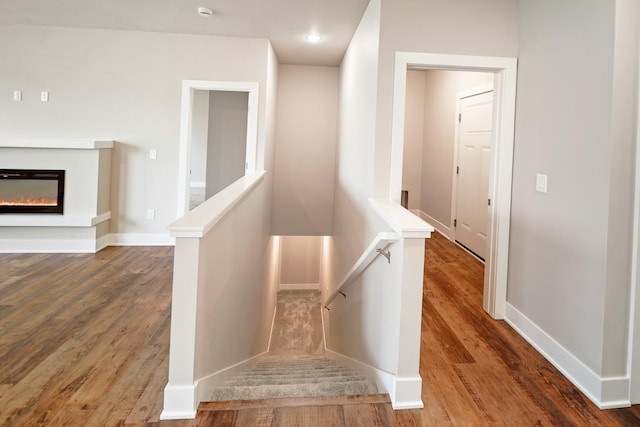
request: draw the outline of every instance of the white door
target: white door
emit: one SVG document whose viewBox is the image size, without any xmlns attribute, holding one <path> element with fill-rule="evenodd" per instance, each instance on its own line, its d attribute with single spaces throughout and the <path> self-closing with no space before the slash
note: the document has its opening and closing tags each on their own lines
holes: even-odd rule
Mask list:
<svg viewBox="0 0 640 427">
<path fill-rule="evenodd" d="M 456 211 L 454 225 L 454 232 L 455 240 L 484 260 L 486 256 L 486 249 L 489 207 L 488 202 L 488 188 L 489 178 L 492 134 L 493 90 L 482 93 L 460 98 L 457 150 L 457 180 Z"/>
</svg>

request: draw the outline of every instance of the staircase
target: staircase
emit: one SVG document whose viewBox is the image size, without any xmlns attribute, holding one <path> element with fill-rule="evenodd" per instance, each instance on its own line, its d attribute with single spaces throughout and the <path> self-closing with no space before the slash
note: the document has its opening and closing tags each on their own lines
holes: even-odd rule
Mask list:
<svg viewBox="0 0 640 427">
<path fill-rule="evenodd" d="M 336 356 L 325 353 L 321 316 L 320 291 L 279 291 L 276 313 L 269 352 L 253 361 L 241 372 L 213 390 L 211 401 L 250 400 L 299 397 L 313 397 L 378 394 L 376 385 Z"/>
</svg>

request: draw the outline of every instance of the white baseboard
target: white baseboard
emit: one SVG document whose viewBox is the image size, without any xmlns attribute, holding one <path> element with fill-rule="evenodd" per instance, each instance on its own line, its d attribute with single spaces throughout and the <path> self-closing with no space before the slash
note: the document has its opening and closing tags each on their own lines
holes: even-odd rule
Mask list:
<svg viewBox="0 0 640 427">
<path fill-rule="evenodd" d="M 435 219 L 421 210 L 411 210 L 411 212 L 434 227 L 439 233 L 451 241 L 451 228 L 445 225 L 439 221 Z"/>
<path fill-rule="evenodd" d="M 0 239 L 0 253 L 96 253 L 97 241 L 93 239 L 11 239 Z"/>
<path fill-rule="evenodd" d="M 422 409 L 424 405 L 421 399 L 421 393 L 422 381 L 420 377 L 398 377 L 390 373 L 344 355 L 327 349 L 326 351 L 342 359 L 355 369 L 361 371 L 366 377 L 375 381 L 378 388 L 379 392 L 389 394 L 393 410 L 413 409 Z"/>
<path fill-rule="evenodd" d="M 395 387 L 392 399 L 392 407 L 394 410 L 413 409 L 422 409 L 424 405 L 421 399 L 422 380 L 420 376 L 413 377 L 395 377 Z"/>
<path fill-rule="evenodd" d="M 160 420 L 193 419 L 196 417 L 198 403 L 195 398 L 196 394 L 196 385 L 173 385 L 167 384 L 164 390 L 164 405 L 163 410 L 160 415 Z"/>
<path fill-rule="evenodd" d="M 525 339 L 579 389 L 601 409 L 608 409 L 626 407 L 631 406 L 629 391 L 629 385 L 630 381 L 628 377 L 602 377 L 598 375 L 528 318 L 507 302 L 506 307 L 505 321 Z"/>
<path fill-rule="evenodd" d="M 318 283 L 306 283 L 302 284 L 279 284 L 279 290 L 320 290 L 320 284 Z"/>
<path fill-rule="evenodd" d="M 110 235 L 109 241 L 111 246 L 175 246 L 175 238 L 171 237 L 168 233 L 147 234 L 141 233 L 114 233 Z"/>
<path fill-rule="evenodd" d="M 96 240 L 95 247 L 95 252 L 99 252 L 100 251 L 108 246 L 109 246 L 110 239 L 110 235 L 109 234 L 105 234 L 105 235 L 100 237 Z"/>
<path fill-rule="evenodd" d="M 267 352 L 271 351 L 270 350 L 271 345 L 271 341 L 273 336 L 274 327 L 275 323 L 277 306 L 277 302 L 276 301 L 273 312 L 271 325 L 269 333 L 269 338 L 267 348 Z"/>
<path fill-rule="evenodd" d="M 33 238 L 19 239 L 0 239 L 0 253 L 95 253 L 103 249 L 108 246 L 171 246 L 175 245 L 175 239 L 166 234 L 108 234 L 95 239 L 61 239 L 57 238 L 47 239 L 37 239 Z"/>
</svg>

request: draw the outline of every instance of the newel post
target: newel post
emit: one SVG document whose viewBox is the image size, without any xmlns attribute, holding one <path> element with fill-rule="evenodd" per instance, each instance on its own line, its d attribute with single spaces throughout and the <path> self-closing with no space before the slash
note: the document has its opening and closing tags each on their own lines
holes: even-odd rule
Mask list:
<svg viewBox="0 0 640 427">
<path fill-rule="evenodd" d="M 195 368 L 197 296 L 198 282 L 200 239 L 192 237 L 177 237 L 175 247 L 171 319 L 170 344 L 168 383 L 165 388 L 164 395 L 164 406 L 160 419 L 178 419 L 195 418 L 198 404 L 196 393 Z"/>
</svg>

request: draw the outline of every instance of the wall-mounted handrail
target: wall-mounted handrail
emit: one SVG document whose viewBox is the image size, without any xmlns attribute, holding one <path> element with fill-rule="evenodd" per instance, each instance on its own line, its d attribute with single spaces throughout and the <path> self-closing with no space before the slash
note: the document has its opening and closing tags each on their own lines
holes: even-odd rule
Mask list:
<svg viewBox="0 0 640 427">
<path fill-rule="evenodd" d="M 399 235 L 394 232 L 380 232 L 375 238 L 347 273 L 339 285 L 330 295 L 325 302 L 324 307 L 328 309 L 328 307 L 339 294 L 345 296 L 344 290 L 355 281 L 377 256 L 384 253 L 390 263 L 390 255 L 386 250 L 389 245 L 394 242 L 400 240 Z"/>
</svg>

